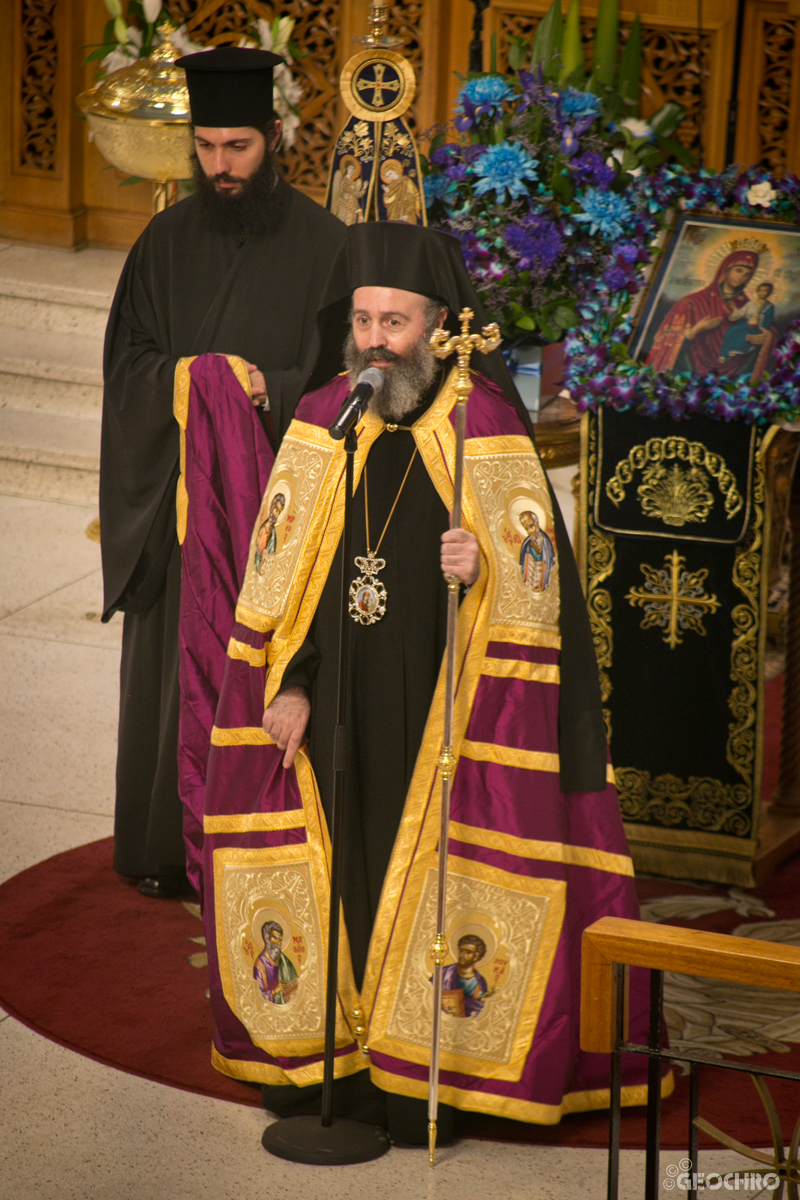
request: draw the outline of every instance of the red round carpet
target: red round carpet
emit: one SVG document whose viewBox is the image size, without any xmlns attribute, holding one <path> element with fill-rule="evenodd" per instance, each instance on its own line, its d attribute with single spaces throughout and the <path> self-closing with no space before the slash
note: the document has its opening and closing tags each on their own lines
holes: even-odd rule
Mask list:
<svg viewBox="0 0 800 1200">
<path fill-rule="evenodd" d="M 197 916 L 179 901 L 148 900 L 112 871 L 112 839 L 106 839 L 56 856 L 19 874 L 0 887 L 0 1005 L 24 1023 L 60 1044 L 96 1060 L 155 1081 L 234 1102 L 259 1106 L 259 1089 L 221 1076 L 210 1063 L 211 1026 L 205 967 L 193 965 L 189 958 L 202 956 L 202 927 Z M 700 1113 L 716 1126 L 752 1145 L 771 1145 L 768 1126 L 751 1082 L 746 1076 L 708 1069 L 703 1072 Z M 541 1144 L 604 1147 L 607 1143 L 607 1112 L 568 1116 L 556 1127 L 538 1127 L 465 1113 L 462 1135 Z M 783 922 L 795 916 L 800 885 L 800 861 L 788 862 L 758 894 Z M 681 1148 L 687 1144 L 688 1080 L 678 1077 L 675 1093 L 663 1103 L 662 1147 Z M 643 902 L 670 896 L 717 898 L 730 905 L 727 888 L 695 888 L 674 882 L 642 880 L 638 885 Z M 699 919 L 670 919 L 670 923 L 729 932 L 748 919 L 732 907 L 724 907 Z M 771 1086 L 787 1137 L 796 1119 L 800 1085 L 775 1080 Z M 769 1064 L 800 1071 L 800 1048 L 773 1042 L 772 1052 L 747 1059 L 748 1065 Z M 621 1143 L 629 1149 L 645 1146 L 645 1110 L 624 1110 Z"/>
</svg>

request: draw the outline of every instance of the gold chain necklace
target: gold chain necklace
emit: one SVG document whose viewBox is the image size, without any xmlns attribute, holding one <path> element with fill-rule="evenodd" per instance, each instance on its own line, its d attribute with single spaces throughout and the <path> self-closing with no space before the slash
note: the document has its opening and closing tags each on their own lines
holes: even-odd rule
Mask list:
<svg viewBox="0 0 800 1200">
<path fill-rule="evenodd" d="M 381 620 L 386 610 L 387 593 L 383 583 L 378 577 L 378 573 L 386 567 L 385 560 L 377 557 L 378 553 L 417 454 L 416 446 L 375 549 L 370 548 L 367 464 L 364 469 L 365 515 L 367 553 L 365 557 L 355 557 L 355 566 L 363 573 L 352 581 L 349 591 L 350 596 L 349 613 L 355 621 L 364 625 L 369 625 Z"/>
</svg>

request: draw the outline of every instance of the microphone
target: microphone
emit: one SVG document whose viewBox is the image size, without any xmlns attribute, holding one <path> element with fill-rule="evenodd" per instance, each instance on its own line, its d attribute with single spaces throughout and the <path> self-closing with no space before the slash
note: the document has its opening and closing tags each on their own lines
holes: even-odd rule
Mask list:
<svg viewBox="0 0 800 1200">
<path fill-rule="evenodd" d="M 360 420 L 370 401 L 373 397 L 381 392 L 384 381 L 383 373 L 376 368 L 371 367 L 364 370 L 358 377 L 356 384 L 329 431 L 330 436 L 337 441 L 343 439 L 353 426 Z"/>
</svg>

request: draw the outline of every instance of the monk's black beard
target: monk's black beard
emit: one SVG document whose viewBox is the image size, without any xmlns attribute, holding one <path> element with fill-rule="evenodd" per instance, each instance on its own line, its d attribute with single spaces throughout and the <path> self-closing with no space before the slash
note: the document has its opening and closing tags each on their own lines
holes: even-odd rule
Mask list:
<svg viewBox="0 0 800 1200">
<path fill-rule="evenodd" d="M 218 192 L 213 180 L 229 181 L 231 177 L 225 174 L 211 178 L 206 176 L 195 154 L 192 155 L 195 191 L 199 199 L 205 224 L 214 232 L 234 236 L 268 234 L 278 227 L 284 217 L 288 191 L 276 169 L 273 154 L 267 151 L 256 172 L 244 182 L 238 193 Z"/>
<path fill-rule="evenodd" d="M 360 373 L 376 361 L 384 361 L 393 364 L 381 372 L 384 376 L 383 390 L 371 401 L 371 408 L 386 421 L 397 422 L 417 407 L 433 380 L 437 367 L 437 361 L 427 348 L 429 335 L 425 335 L 404 355 L 395 354 L 386 347 L 369 347 L 363 352 L 358 352 L 352 330 L 348 334 L 344 348 L 344 363 L 354 387 Z"/>
</svg>

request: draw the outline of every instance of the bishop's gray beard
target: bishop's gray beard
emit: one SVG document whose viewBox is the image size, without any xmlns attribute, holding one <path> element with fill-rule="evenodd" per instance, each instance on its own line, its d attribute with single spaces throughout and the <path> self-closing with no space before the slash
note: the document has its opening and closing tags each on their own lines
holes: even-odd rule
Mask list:
<svg viewBox="0 0 800 1200">
<path fill-rule="evenodd" d="M 371 401 L 370 408 L 386 421 L 397 422 L 416 408 L 435 377 L 437 366 L 436 360 L 427 348 L 429 336 L 425 335 L 404 355 L 397 354 L 384 347 L 369 347 L 362 352 L 358 351 L 352 329 L 348 334 L 344 348 L 344 363 L 350 377 L 351 386 L 355 386 L 359 375 L 377 360 L 392 363 L 387 369 L 380 368 L 384 378 L 383 390 Z"/>
</svg>

